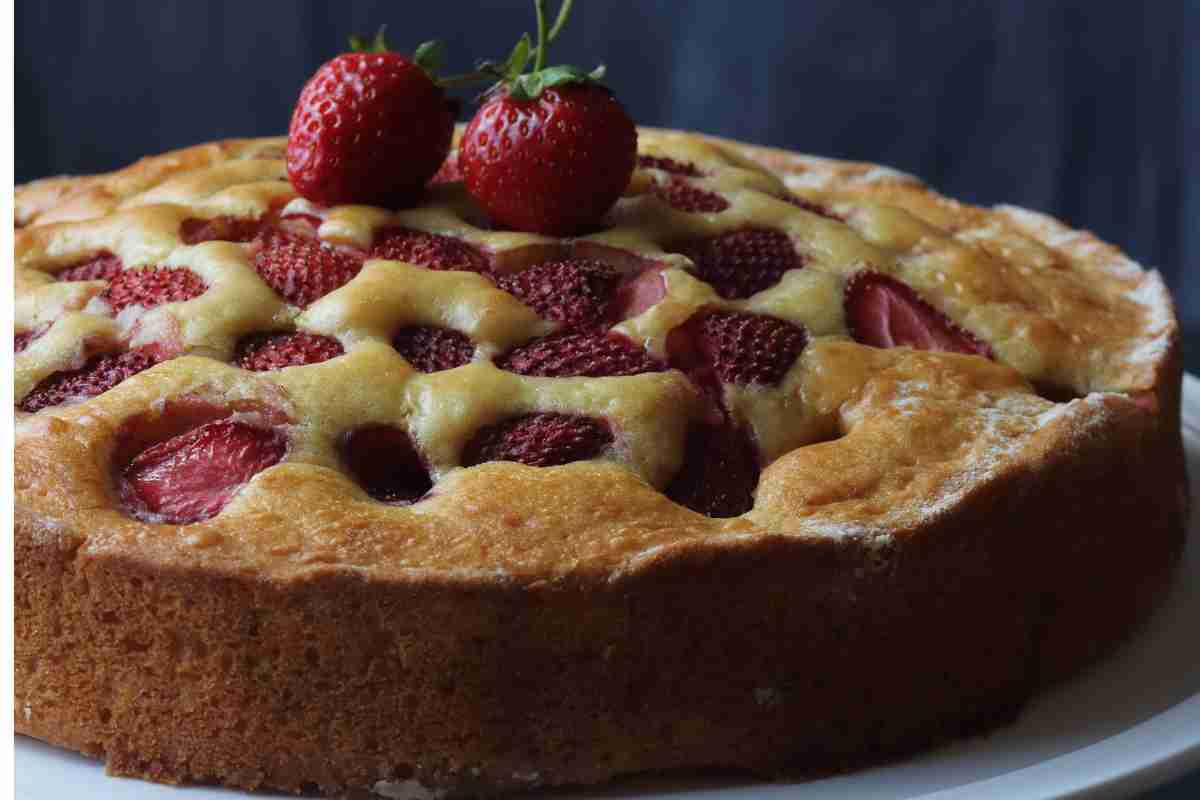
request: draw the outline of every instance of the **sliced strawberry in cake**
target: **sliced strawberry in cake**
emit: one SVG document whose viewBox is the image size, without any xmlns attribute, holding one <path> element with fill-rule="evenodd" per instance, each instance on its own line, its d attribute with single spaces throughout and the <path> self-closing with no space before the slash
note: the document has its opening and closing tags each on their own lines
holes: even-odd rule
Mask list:
<svg viewBox="0 0 1200 800">
<path fill-rule="evenodd" d="M 498 358 L 496 363 L 500 368 L 523 375 L 550 377 L 601 377 L 633 375 L 664 370 L 666 366 L 628 338 L 616 333 L 599 330 L 567 331 L 538 339 L 515 348 Z"/>
<path fill-rule="evenodd" d="M 672 365 L 688 374 L 700 385 L 709 385 L 715 382 L 744 385 L 749 384 L 773 385 L 780 381 L 806 345 L 807 337 L 803 328 L 788 321 L 765 315 L 720 310 L 700 311 L 669 334 L 667 342 L 668 353 Z"/>
<path fill-rule="evenodd" d="M 377 232 L 370 250 L 370 258 L 401 261 L 436 270 L 453 270 L 486 273 L 490 268 L 488 259 L 482 251 L 467 242 L 455 238 L 402 227 L 389 227 Z"/>
<path fill-rule="evenodd" d="M 847 284 L 844 296 L 844 305 L 847 323 L 851 336 L 859 343 L 882 348 L 904 346 L 922 350 L 948 351 L 992 357 L 992 349 L 973 334 L 955 323 L 924 300 L 909 286 L 881 273 L 869 270 L 855 274 Z"/>
<path fill-rule="evenodd" d="M 254 266 L 259 275 L 289 303 L 303 308 L 344 285 L 354 278 L 362 268 L 363 260 L 359 255 L 334 248 L 317 240 L 291 235 L 278 230 L 263 237 L 262 247 L 255 255 Z"/>
<path fill-rule="evenodd" d="M 728 299 L 743 299 L 776 285 L 787 271 L 804 267 L 804 260 L 789 236 L 780 231 L 766 228 L 747 227 L 727 232 L 710 238 L 691 240 L 676 244 L 675 249 L 693 261 L 697 277 L 710 284 L 721 297 Z"/>
<path fill-rule="evenodd" d="M 455 368 L 469 363 L 474 356 L 475 346 L 469 337 L 457 330 L 431 326 L 408 326 L 397 332 L 393 338 L 392 345 L 415 369 L 425 373 L 431 373 Z"/>
<path fill-rule="evenodd" d="M 21 410 L 32 413 L 48 407 L 85 399 L 102 394 L 127 379 L 155 365 L 160 360 L 156 348 L 148 347 L 115 354 L 105 354 L 94 357 L 78 369 L 55 372 L 37 385 L 18 405 Z"/>
<path fill-rule="evenodd" d="M 588 259 L 569 259 L 538 264 L 521 271 L 497 278 L 497 285 L 531 307 L 543 318 L 570 327 L 583 327 L 596 325 L 606 318 L 621 278 L 615 269 L 599 261 Z"/>
<path fill-rule="evenodd" d="M 190 300 L 202 294 L 208 288 L 203 280 L 191 270 L 184 268 L 152 267 L 153 268 L 124 270 L 115 274 L 100 297 L 108 303 L 115 314 L 129 307 L 138 306 L 146 310 L 166 303 Z"/>
<path fill-rule="evenodd" d="M 123 268 L 123 263 L 119 257 L 107 252 L 102 252 L 96 256 L 60 271 L 56 276 L 59 281 L 66 282 L 100 280 L 112 280 Z"/>
<path fill-rule="evenodd" d="M 366 425 L 347 434 L 342 443 L 342 457 L 353 477 L 372 498 L 388 503 L 411 503 L 424 495 L 432 488 L 432 480 L 421 456 L 410 435 L 402 429 L 388 425 Z"/>
<path fill-rule="evenodd" d="M 186 524 L 211 518 L 222 509 L 242 485 L 259 472 L 281 460 L 286 451 L 286 440 L 280 432 L 224 418 L 205 424 L 152 446 L 138 454 L 121 473 L 121 496 L 133 512 L 147 519 L 175 524 Z"/>
<path fill-rule="evenodd" d="M 481 429 L 464 448 L 462 459 L 463 466 L 472 466 L 491 461 L 513 461 L 536 467 L 554 466 L 597 457 L 613 442 L 613 433 L 606 422 L 588 417 L 548 412 L 538 412 L 511 418 Z"/>
<path fill-rule="evenodd" d="M 343 354 L 344 349 L 336 339 L 302 331 L 295 332 L 255 334 L 243 338 L 237 345 L 234 363 L 245 369 L 255 371 L 270 371 L 288 367 L 319 363 Z"/>
<path fill-rule="evenodd" d="M 666 491 L 667 496 L 678 503 L 707 516 L 721 518 L 737 516 L 751 510 L 760 470 L 756 448 L 745 430 L 730 423 L 712 425 L 695 425 L 690 429 L 686 442 L 683 466 Z"/>
</svg>

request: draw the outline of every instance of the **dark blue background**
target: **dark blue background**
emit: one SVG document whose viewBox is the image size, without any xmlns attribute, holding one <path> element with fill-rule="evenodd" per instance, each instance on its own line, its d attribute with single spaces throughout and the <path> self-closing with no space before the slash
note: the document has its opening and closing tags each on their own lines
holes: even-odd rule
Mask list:
<svg viewBox="0 0 1200 800">
<path fill-rule="evenodd" d="M 639 123 L 690 128 L 813 153 L 882 162 L 916 174 L 950 195 L 982 204 L 1009 202 L 1047 211 L 1119 245 L 1144 264 L 1162 269 L 1174 290 L 1189 337 L 1189 367 L 1200 371 L 1200 280 L 1192 267 L 1200 257 L 1200 53 L 1200 2 L 1108 3 L 1094 1 L 874 3 L 856 0 L 702 2 L 581 0 L 555 52 L 584 66 L 606 61 L 612 85 Z M 447 41 L 453 68 L 466 69 L 479 57 L 501 57 L 533 19 L 527 0 L 482 3 L 390 0 L 300 3 L 291 0 L 27 2 L 16 6 L 16 177 L 19 182 L 50 174 L 108 171 L 146 154 L 221 137 L 276 134 L 285 131 L 297 91 L 318 64 L 342 49 L 346 36 L 388 23 L 391 46 L 404 51 L 435 35 Z M 1161 797 L 1200 797 L 1200 781 L 1195 781 Z"/>
</svg>

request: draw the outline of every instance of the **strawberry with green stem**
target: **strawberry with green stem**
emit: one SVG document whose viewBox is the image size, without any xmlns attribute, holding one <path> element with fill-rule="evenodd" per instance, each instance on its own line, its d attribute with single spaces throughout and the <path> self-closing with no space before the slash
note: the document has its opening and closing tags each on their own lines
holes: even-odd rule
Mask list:
<svg viewBox="0 0 1200 800">
<path fill-rule="evenodd" d="M 589 73 L 568 65 L 546 67 L 547 48 L 559 35 L 569 15 L 573 0 L 564 0 L 552 27 L 547 25 L 545 0 L 535 0 L 537 43 L 534 47 L 528 34 L 523 35 L 504 64 L 482 63 L 477 74 L 491 74 L 500 78 L 466 128 L 459 150 L 459 164 L 466 187 L 495 223 L 515 229 L 553 235 L 574 235 L 595 227 L 627 187 L 636 159 L 637 134 L 635 125 L 611 91 L 600 83 L 604 70 L 603 66 Z M 532 54 L 532 71 L 524 72 Z"/>
</svg>

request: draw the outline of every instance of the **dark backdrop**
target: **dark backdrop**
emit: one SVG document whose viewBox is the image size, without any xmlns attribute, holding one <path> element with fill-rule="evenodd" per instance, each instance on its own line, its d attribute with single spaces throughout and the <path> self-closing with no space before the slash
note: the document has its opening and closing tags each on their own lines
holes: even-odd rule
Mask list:
<svg viewBox="0 0 1200 800">
<path fill-rule="evenodd" d="M 862 0 L 761 0 L 682 2 L 639 0 L 581 0 L 556 52 L 584 66 L 606 61 L 612 84 L 639 123 L 691 128 L 820 154 L 883 162 L 916 174 L 951 195 L 981 203 L 1011 202 L 1052 213 L 1122 246 L 1140 262 L 1166 272 L 1188 329 L 1200 335 L 1200 282 L 1188 266 L 1200 259 L 1200 153 L 1200 57 L 1189 44 L 1200 40 L 1200 3 L 1177 0 L 1151 3 L 1057 2 L 866 2 Z M 314 67 L 340 50 L 348 34 L 388 23 L 392 47 L 405 51 L 432 35 L 447 40 L 453 68 L 465 69 L 477 58 L 503 56 L 522 30 L 533 27 L 528 0 L 480 3 L 388 0 L 303 3 L 290 0 L 46 2 L 21 1 L 16 6 L 16 179 L 113 169 L 141 155 L 219 137 L 274 134 L 285 130 L 296 93 Z M 1200 347 L 1190 347 L 1192 369 L 1200 368 Z"/>
<path fill-rule="evenodd" d="M 741 0 L 737 2 L 650 0 L 582 0 L 557 50 L 584 66 L 607 61 L 612 83 L 638 122 L 689 128 L 826 155 L 883 162 L 917 174 L 949 194 L 983 204 L 1011 202 L 1052 213 L 1118 244 L 1143 263 L 1165 271 L 1190 335 L 1189 366 L 1200 370 L 1200 282 L 1192 267 L 1200 258 L 1200 53 L 1200 2 L 1107 3 L 1100 0 L 977 3 L 844 0 Z M 19 0 L 16 10 L 16 177 L 19 182 L 54 173 L 107 171 L 150 153 L 214 138 L 281 133 L 300 85 L 319 63 L 338 52 L 349 33 L 389 23 L 393 47 L 406 50 L 434 34 L 447 40 L 454 66 L 465 70 L 477 57 L 501 57 L 532 20 L 527 0 L 476 3 L 446 0 L 344 0 L 340 2 L 111 0 L 83 2 Z M 1197 796 L 1200 773 L 1152 794 L 1162 800 Z"/>
</svg>

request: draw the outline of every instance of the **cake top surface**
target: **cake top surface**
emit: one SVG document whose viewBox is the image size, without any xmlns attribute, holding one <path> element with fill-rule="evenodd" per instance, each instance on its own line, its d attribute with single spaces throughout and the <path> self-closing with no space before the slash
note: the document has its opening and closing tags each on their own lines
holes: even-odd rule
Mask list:
<svg viewBox="0 0 1200 800">
<path fill-rule="evenodd" d="M 296 196 L 285 175 L 282 139 L 226 141 L 152 157 L 108 176 L 49 179 L 17 188 L 16 311 L 17 489 L 29 514 L 88 533 L 87 548 L 286 574 L 335 566 L 523 576 L 623 567 L 679 542 L 738 540 L 766 533 L 816 537 L 900 535 L 1061 433 L 1155 405 L 1176 330 L 1163 282 L 1104 243 L 1041 215 L 1007 206 L 987 211 L 956 203 L 891 170 L 749 147 L 690 134 L 641 129 L 637 170 L 626 192 L 597 231 L 569 240 L 493 229 L 458 181 L 451 161 L 416 208 L 318 207 Z"/>
</svg>

